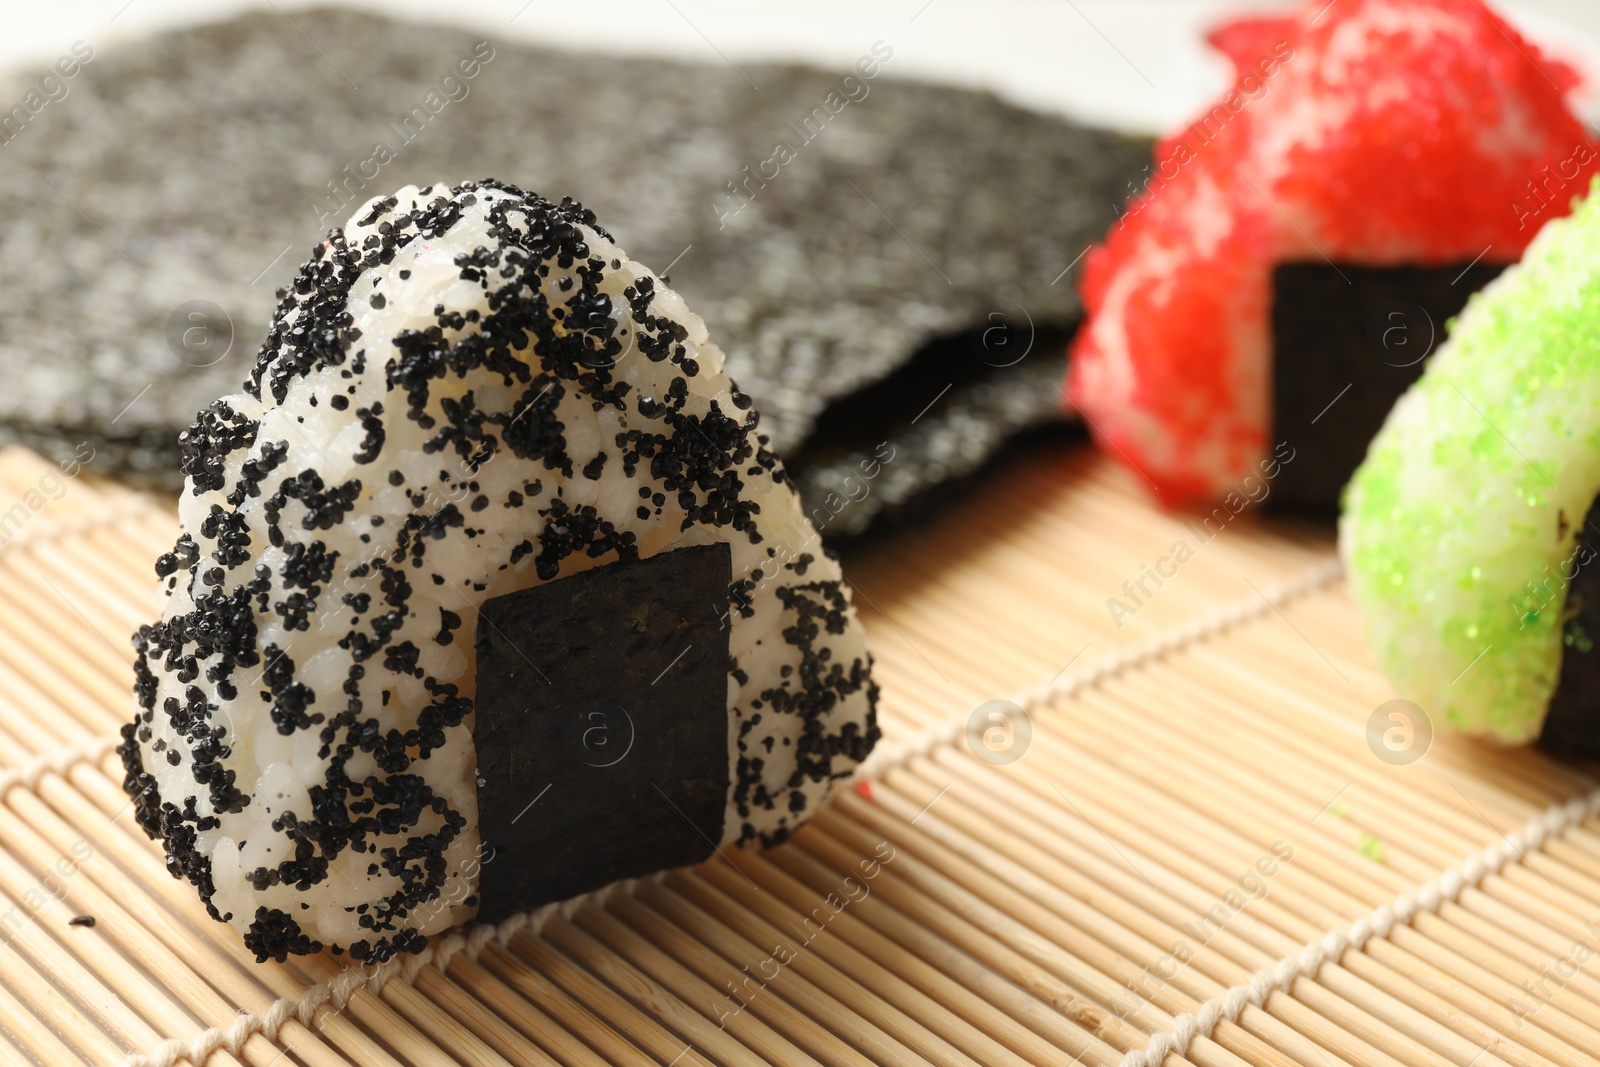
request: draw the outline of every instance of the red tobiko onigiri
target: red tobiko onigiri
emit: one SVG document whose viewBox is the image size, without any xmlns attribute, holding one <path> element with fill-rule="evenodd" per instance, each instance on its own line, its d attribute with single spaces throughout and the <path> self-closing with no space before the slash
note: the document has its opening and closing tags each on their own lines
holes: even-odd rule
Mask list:
<svg viewBox="0 0 1600 1067">
<path fill-rule="evenodd" d="M 1081 413 L 1099 442 L 1143 474 L 1168 503 L 1218 497 L 1261 467 L 1272 439 L 1272 312 L 1274 267 L 1299 261 L 1388 266 L 1514 262 L 1545 221 L 1565 214 L 1596 168 L 1597 142 L 1563 99 L 1579 79 L 1476 0 L 1314 0 L 1287 17 L 1239 21 L 1213 32 L 1209 41 L 1233 60 L 1237 74 L 1232 90 L 1188 127 L 1158 145 L 1146 182 L 1129 201 L 1123 218 L 1087 260 L 1081 286 L 1087 317 L 1072 350 L 1065 401 Z"/>
</svg>

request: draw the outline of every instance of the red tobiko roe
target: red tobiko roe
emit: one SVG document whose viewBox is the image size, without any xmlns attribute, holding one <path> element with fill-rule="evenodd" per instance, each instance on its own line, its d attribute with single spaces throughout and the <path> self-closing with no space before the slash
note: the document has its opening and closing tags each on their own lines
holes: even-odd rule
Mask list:
<svg viewBox="0 0 1600 1067">
<path fill-rule="evenodd" d="M 1600 147 L 1563 98 L 1580 80 L 1568 66 L 1550 59 L 1477 0 L 1313 0 L 1286 18 L 1242 20 L 1220 28 L 1208 39 L 1235 64 L 1237 76 L 1231 91 L 1182 131 L 1158 144 L 1142 188 L 1134 190 L 1121 220 L 1086 260 L 1080 288 L 1088 316 L 1071 349 L 1065 403 L 1080 412 L 1098 441 L 1144 476 L 1167 504 L 1220 496 L 1250 474 L 1269 449 L 1271 360 L 1269 327 L 1272 267 L 1278 262 L 1327 260 L 1377 265 L 1515 261 L 1543 223 L 1567 212 L 1595 169 Z"/>
</svg>

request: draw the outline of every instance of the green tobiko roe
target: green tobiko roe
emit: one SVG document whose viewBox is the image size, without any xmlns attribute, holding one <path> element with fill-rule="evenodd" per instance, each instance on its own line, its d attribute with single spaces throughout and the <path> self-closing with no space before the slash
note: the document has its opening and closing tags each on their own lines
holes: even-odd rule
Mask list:
<svg viewBox="0 0 1600 1067">
<path fill-rule="evenodd" d="M 1351 592 L 1361 608 L 1371 649 L 1402 695 L 1461 730 L 1518 743 L 1536 738 L 1560 675 L 1564 642 L 1574 637 L 1562 623 L 1571 576 L 1593 556 L 1576 538 L 1600 487 L 1600 201 L 1593 188 L 1570 217 L 1548 222 L 1518 263 L 1472 298 L 1418 382 L 1398 401 L 1345 492 L 1339 538 Z"/>
</svg>

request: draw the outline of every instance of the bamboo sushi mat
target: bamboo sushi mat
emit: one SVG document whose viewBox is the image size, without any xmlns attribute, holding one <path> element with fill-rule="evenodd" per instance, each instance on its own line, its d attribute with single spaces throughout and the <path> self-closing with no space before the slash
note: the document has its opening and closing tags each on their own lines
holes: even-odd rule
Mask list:
<svg viewBox="0 0 1600 1067">
<path fill-rule="evenodd" d="M 0 452 L 0 516 L 12 514 L 0 562 L 0 1054 L 41 1063 L 173 1063 L 188 1055 L 215 1064 L 923 1064 L 1468 1065 L 1600 1063 L 1600 830 L 1590 770 L 1440 735 L 1415 763 L 1379 759 L 1368 739 L 1368 718 L 1394 695 L 1368 659 L 1325 532 L 1259 523 L 1248 509 L 1213 536 L 1152 508 L 1137 480 L 1078 446 L 1051 446 L 1006 466 L 939 518 L 846 560 L 878 663 L 885 737 L 871 777 L 846 789 L 786 846 L 763 853 L 726 850 L 710 862 L 435 942 L 427 955 L 365 969 L 325 955 L 260 966 L 166 869 L 131 818 L 110 740 L 129 711 L 131 629 L 154 612 L 151 562 L 175 535 L 171 502 L 80 476 L 63 484 L 51 464 L 23 451 Z M 975 707 L 1000 697 L 1015 701 L 997 735 L 970 740 L 963 726 Z M 1146 567 L 1171 575 L 1131 597 Z M 1115 624 L 1108 597 L 1134 609 Z"/>
</svg>

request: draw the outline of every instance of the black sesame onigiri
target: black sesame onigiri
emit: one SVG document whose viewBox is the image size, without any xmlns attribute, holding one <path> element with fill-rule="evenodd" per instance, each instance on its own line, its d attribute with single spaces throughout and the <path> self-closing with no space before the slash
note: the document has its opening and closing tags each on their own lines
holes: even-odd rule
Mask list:
<svg viewBox="0 0 1600 1067">
<path fill-rule="evenodd" d="M 628 258 L 583 207 L 487 181 L 402 190 L 369 202 L 318 248 L 286 290 L 243 392 L 216 400 L 183 436 L 182 534 L 156 567 L 165 597 L 161 620 L 135 635 L 137 715 L 120 749 L 140 825 L 166 846 L 170 871 L 194 883 L 213 917 L 232 924 L 261 959 L 330 948 L 373 960 L 424 947 L 427 936 L 476 918 L 704 855 L 721 844 L 782 841 L 867 754 L 878 737 L 869 655 L 837 563 L 825 553 L 702 321 L 649 270 Z M 569 723 L 618 711 L 628 726 L 602 760 L 582 756 Z M 675 819 L 688 846 L 667 848 Z M 485 901 L 491 870 L 501 899 Z"/>
</svg>

